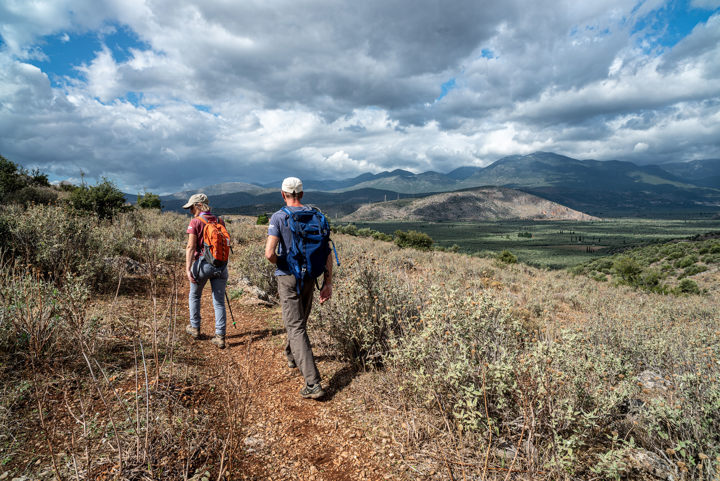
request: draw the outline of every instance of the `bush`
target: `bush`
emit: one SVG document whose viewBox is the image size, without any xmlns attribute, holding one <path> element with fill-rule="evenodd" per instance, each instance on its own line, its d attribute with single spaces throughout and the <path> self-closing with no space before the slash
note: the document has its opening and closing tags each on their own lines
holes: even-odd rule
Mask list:
<svg viewBox="0 0 720 481">
<path fill-rule="evenodd" d="M 696 263 L 698 259 L 697 255 L 688 255 L 679 259 L 673 264 L 675 268 L 682 269 L 689 267 Z"/>
<path fill-rule="evenodd" d="M 698 286 L 693 280 L 687 279 L 682 279 L 678 285 L 677 291 L 684 294 L 700 294 L 700 290 Z"/>
<path fill-rule="evenodd" d="M 103 181 L 94 186 L 89 186 L 83 185 L 74 188 L 70 196 L 70 203 L 76 210 L 95 213 L 99 219 L 113 219 L 120 212 L 124 210 L 125 199 L 123 193 L 109 180 L 103 178 Z"/>
<path fill-rule="evenodd" d="M 642 271 L 641 266 L 632 258 L 628 256 L 622 256 L 617 258 L 613 264 L 613 269 L 616 275 L 620 276 L 624 281 L 633 285 L 637 283 L 638 277 Z"/>
<path fill-rule="evenodd" d="M 517 257 L 508 250 L 503 250 L 498 256 L 498 260 L 501 262 L 508 264 L 514 264 L 518 261 Z"/>
<path fill-rule="evenodd" d="M 391 235 L 383 233 L 378 231 L 374 231 L 372 235 L 373 239 L 382 241 L 389 242 L 393 240 L 393 238 Z"/>
<path fill-rule="evenodd" d="M 352 224 L 349 224 L 341 228 L 341 233 L 348 235 L 355 236 L 357 235 L 358 230 L 356 226 Z"/>
<path fill-rule="evenodd" d="M 401 337 L 405 330 L 417 320 L 417 306 L 408 286 L 398 282 L 392 273 L 391 267 L 376 260 L 363 257 L 348 268 L 340 267 L 335 274 L 333 302 L 322 305 L 317 311 L 317 317 L 313 324 L 316 328 L 321 330 L 328 341 L 329 346 L 335 354 L 344 359 L 361 363 L 377 365 L 382 364 L 389 350 L 392 339 Z"/>
<path fill-rule="evenodd" d="M 257 216 L 256 225 L 268 225 L 269 223 L 269 218 L 268 214 L 264 213 Z"/>
<path fill-rule="evenodd" d="M 420 250 L 429 250 L 432 248 L 433 242 L 432 238 L 427 234 L 411 230 L 406 232 L 399 230 L 395 231 L 395 237 L 394 241 L 397 246 L 401 248 L 414 248 Z"/>
<path fill-rule="evenodd" d="M 142 195 L 140 194 L 137 195 L 137 207 L 144 209 L 162 209 L 162 206 L 160 198 L 158 195 L 150 193 L 146 191 Z"/>
<path fill-rule="evenodd" d="M 19 203 L 25 205 L 32 203 L 51 203 L 57 200 L 57 195 L 50 187 L 47 176 L 36 169 L 30 172 L 0 155 L 0 200 L 4 202 Z"/>
<path fill-rule="evenodd" d="M 517 236 L 520 238 L 531 238 L 533 237 L 532 233 L 528 232 L 519 232 Z"/>
</svg>

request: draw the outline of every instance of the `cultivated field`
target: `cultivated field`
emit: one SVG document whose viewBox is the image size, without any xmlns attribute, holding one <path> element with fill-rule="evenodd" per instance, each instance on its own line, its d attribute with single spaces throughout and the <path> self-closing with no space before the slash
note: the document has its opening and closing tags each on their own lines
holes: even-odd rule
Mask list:
<svg viewBox="0 0 720 481">
<path fill-rule="evenodd" d="M 365 227 L 385 233 L 391 234 L 397 230 L 414 230 L 426 233 L 434 240 L 436 245 L 447 248 L 457 245 L 462 253 L 496 254 L 507 249 L 517 256 L 519 261 L 537 267 L 566 268 L 607 255 L 616 251 L 634 246 L 660 242 L 720 230 L 720 220 L 660 220 L 638 219 L 609 219 L 600 221 L 583 222 L 569 221 L 512 221 L 467 223 L 449 222 L 435 223 L 413 222 L 359 222 L 354 224 L 359 228 Z M 525 236 L 528 232 L 533 237 L 520 237 L 521 232 Z"/>
</svg>

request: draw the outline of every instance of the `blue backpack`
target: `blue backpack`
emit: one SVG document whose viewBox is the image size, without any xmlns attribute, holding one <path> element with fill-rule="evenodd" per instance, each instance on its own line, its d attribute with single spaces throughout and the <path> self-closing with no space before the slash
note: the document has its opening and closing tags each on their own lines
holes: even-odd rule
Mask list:
<svg viewBox="0 0 720 481">
<path fill-rule="evenodd" d="M 340 265 L 334 243 L 330 238 L 330 228 L 326 218 L 317 208 L 307 208 L 296 211 L 291 211 L 286 206 L 281 209 L 289 216 L 285 221 L 292 233 L 292 243 L 287 248 L 286 261 L 290 270 L 296 279 L 296 289 L 299 294 L 306 278 L 313 279 L 317 287 L 317 278 L 325 273 L 327 259 L 330 254 L 330 243 L 335 254 L 337 265 Z"/>
</svg>

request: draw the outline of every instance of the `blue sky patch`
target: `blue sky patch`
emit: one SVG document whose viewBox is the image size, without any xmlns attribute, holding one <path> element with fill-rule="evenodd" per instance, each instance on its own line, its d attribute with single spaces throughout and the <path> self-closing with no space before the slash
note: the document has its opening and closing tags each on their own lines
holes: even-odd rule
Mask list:
<svg viewBox="0 0 720 481">
<path fill-rule="evenodd" d="M 454 77 L 449 80 L 441 85 L 441 92 L 440 96 L 435 100 L 438 101 L 445 97 L 449 92 L 457 87 L 456 84 L 456 80 Z"/>
<path fill-rule="evenodd" d="M 639 34 L 638 42 L 647 43 L 646 50 L 662 52 L 665 48 L 671 48 L 691 33 L 694 28 L 699 24 L 705 23 L 718 9 L 712 10 L 698 9 L 691 6 L 689 0 L 675 0 L 670 2 L 664 7 L 638 20 L 631 31 L 633 35 Z"/>
<path fill-rule="evenodd" d="M 112 33 L 87 32 L 82 34 L 67 32 L 45 37 L 37 48 L 45 57 L 28 61 L 50 75 L 50 80 L 56 85 L 63 84 L 62 77 L 78 77 L 77 67 L 83 64 L 90 64 L 95 57 L 97 52 L 101 51 L 104 44 L 111 52 L 116 62 L 124 62 L 131 58 L 131 49 L 147 50 L 150 46 L 143 42 L 131 30 L 117 25 Z"/>
</svg>

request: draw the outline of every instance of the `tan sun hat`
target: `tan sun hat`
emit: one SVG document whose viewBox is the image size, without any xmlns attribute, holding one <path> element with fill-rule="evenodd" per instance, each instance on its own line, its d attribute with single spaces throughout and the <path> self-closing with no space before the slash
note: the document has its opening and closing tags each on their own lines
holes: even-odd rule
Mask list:
<svg viewBox="0 0 720 481">
<path fill-rule="evenodd" d="M 208 198 L 205 194 L 201 193 L 197 193 L 199 194 L 194 194 L 190 197 L 188 201 L 183 207 L 183 209 L 188 209 L 194 205 L 198 203 L 203 204 L 207 204 L 208 202 Z"/>
<path fill-rule="evenodd" d="M 303 186 L 302 182 L 299 178 L 293 177 L 288 177 L 283 180 L 282 187 L 282 191 L 289 193 L 299 193 L 303 192 Z"/>
</svg>

